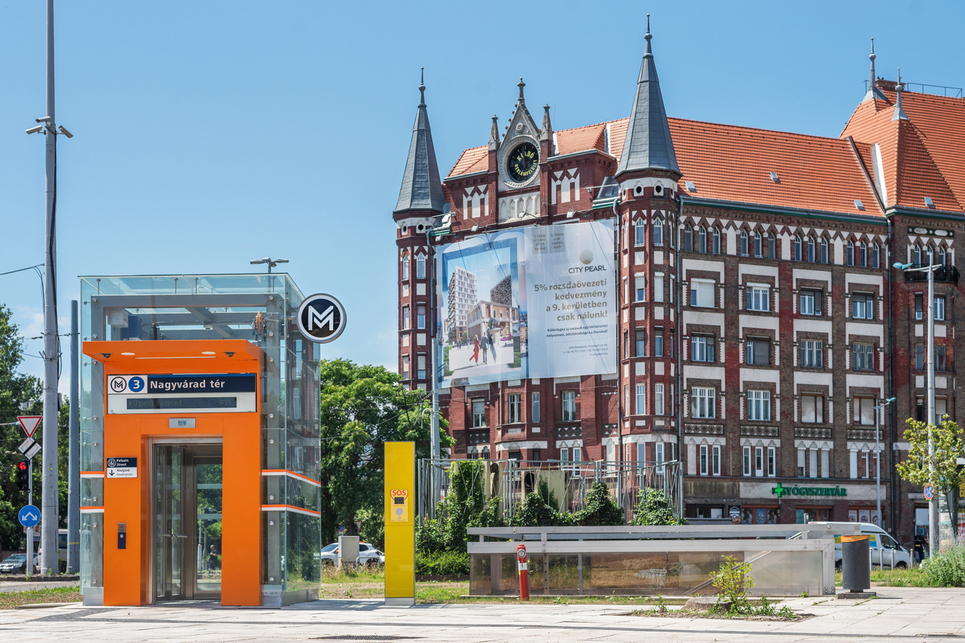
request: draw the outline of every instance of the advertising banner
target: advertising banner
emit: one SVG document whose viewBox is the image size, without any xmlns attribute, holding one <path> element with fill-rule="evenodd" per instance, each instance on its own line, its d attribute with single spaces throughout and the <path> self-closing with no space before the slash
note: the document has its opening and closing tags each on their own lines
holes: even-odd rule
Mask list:
<svg viewBox="0 0 965 643">
<path fill-rule="evenodd" d="M 520 228 L 476 236 L 441 248 L 437 254 L 439 339 L 442 388 L 516 379 L 616 373 L 616 314 L 613 228 L 607 221 Z"/>
</svg>

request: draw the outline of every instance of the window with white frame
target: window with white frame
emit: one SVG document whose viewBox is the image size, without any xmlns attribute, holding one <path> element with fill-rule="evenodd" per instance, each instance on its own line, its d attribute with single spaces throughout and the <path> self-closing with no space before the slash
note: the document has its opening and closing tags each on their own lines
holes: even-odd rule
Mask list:
<svg viewBox="0 0 965 643">
<path fill-rule="evenodd" d="M 690 360 L 700 362 L 715 362 L 715 348 L 716 340 L 714 336 L 710 335 L 695 334 L 691 336 L 691 351 Z"/>
<path fill-rule="evenodd" d="M 642 329 L 635 329 L 635 356 L 640 357 L 646 356 L 646 331 Z"/>
<path fill-rule="evenodd" d="M 655 246 L 661 246 L 664 244 L 663 237 L 663 223 L 662 219 L 658 217 L 654 217 L 653 224 L 653 242 Z"/>
<path fill-rule="evenodd" d="M 541 410 L 540 409 L 540 393 L 532 393 L 531 400 L 531 421 L 534 423 L 539 423 L 540 421 Z"/>
<path fill-rule="evenodd" d="M 823 299 L 823 292 L 818 290 L 810 289 L 802 289 L 800 293 L 800 311 L 802 315 L 822 316 L 823 312 L 822 307 Z"/>
<path fill-rule="evenodd" d="M 871 320 L 875 318 L 874 313 L 874 306 L 875 300 L 874 295 L 863 293 L 856 293 L 852 295 L 852 318 L 857 319 L 862 319 Z"/>
<path fill-rule="evenodd" d="M 935 296 L 933 302 L 934 317 L 936 321 L 945 321 L 945 296 Z"/>
<path fill-rule="evenodd" d="M 425 380 L 427 378 L 426 363 L 426 354 L 419 354 L 417 357 L 417 379 L 421 380 Z"/>
<path fill-rule="evenodd" d="M 408 355 L 402 357 L 402 380 L 409 380 L 409 373 L 410 359 Z"/>
<path fill-rule="evenodd" d="M 715 304 L 714 282 L 701 280 L 692 280 L 690 284 L 690 306 L 699 307 L 713 308 Z"/>
<path fill-rule="evenodd" d="M 800 349 L 801 367 L 806 368 L 823 368 L 823 342 L 819 340 L 802 340 L 800 343 Z"/>
<path fill-rule="evenodd" d="M 916 320 L 923 320 L 924 296 L 922 293 L 917 293 L 914 295 L 915 317 Z"/>
<path fill-rule="evenodd" d="M 654 339 L 655 343 L 654 348 L 654 357 L 664 357 L 664 332 L 663 328 L 656 328 L 654 332 Z"/>
<path fill-rule="evenodd" d="M 408 307 L 407 305 L 402 307 L 402 329 L 407 331 L 410 327 L 409 305 Z"/>
<path fill-rule="evenodd" d="M 776 447 L 752 446 L 743 446 L 743 475 L 749 477 L 753 476 L 758 477 L 772 477 L 776 476 Z"/>
<path fill-rule="evenodd" d="M 770 391 L 752 390 L 747 392 L 747 416 L 749 420 L 756 421 L 771 421 L 771 416 Z"/>
<path fill-rule="evenodd" d="M 576 421 L 576 405 L 575 398 L 577 393 L 573 390 L 566 390 L 562 392 L 562 406 L 563 416 L 562 418 L 564 422 Z"/>
<path fill-rule="evenodd" d="M 642 274 L 637 274 L 635 277 L 635 287 L 636 296 L 635 300 L 638 302 L 642 302 L 646 300 L 646 277 Z"/>
<path fill-rule="evenodd" d="M 426 329 L 426 305 L 417 305 L 417 329 Z"/>
<path fill-rule="evenodd" d="M 829 245 L 827 239 L 821 239 L 820 259 L 820 263 L 825 264 L 829 263 Z"/>
<path fill-rule="evenodd" d="M 635 223 L 634 229 L 635 233 L 635 245 L 639 246 L 641 245 L 645 245 L 645 226 L 644 221 L 640 220 Z"/>
<path fill-rule="evenodd" d="M 653 386 L 655 387 L 654 414 L 660 416 L 664 415 L 665 410 L 664 387 L 664 383 L 657 383 Z"/>
<path fill-rule="evenodd" d="M 869 343 L 854 343 L 852 347 L 852 365 L 854 370 L 871 371 L 874 369 L 874 345 Z"/>
<path fill-rule="evenodd" d="M 664 474 L 664 468 L 662 465 L 665 460 L 665 445 L 661 442 L 656 442 L 654 445 L 654 459 L 657 466 L 655 472 L 659 475 Z"/>
<path fill-rule="evenodd" d="M 721 476 L 720 466 L 721 454 L 721 449 L 720 445 L 700 445 L 699 460 L 699 475 Z"/>
<path fill-rule="evenodd" d="M 707 419 L 712 419 L 716 417 L 716 389 L 707 387 L 693 387 L 691 390 L 691 415 L 694 418 Z"/>
<path fill-rule="evenodd" d="M 655 273 L 654 277 L 653 298 L 655 302 L 661 302 L 665 301 L 664 282 L 664 273 Z"/>
<path fill-rule="evenodd" d="M 868 425 L 875 425 L 875 414 L 874 405 L 875 399 L 872 397 L 855 397 L 853 400 L 853 421 L 855 424 Z"/>
<path fill-rule="evenodd" d="M 636 415 L 646 415 L 646 384 L 636 384 L 636 396 L 635 394 L 636 402 Z"/>
<path fill-rule="evenodd" d="M 486 426 L 485 403 L 484 399 L 472 399 L 472 426 L 475 428 L 484 427 Z"/>
<path fill-rule="evenodd" d="M 408 256 L 404 256 L 402 262 L 402 280 L 409 280 L 409 264 L 410 262 Z"/>
<path fill-rule="evenodd" d="M 507 423 L 521 423 L 521 394 L 509 394 L 507 402 Z"/>
<path fill-rule="evenodd" d="M 751 285 L 746 288 L 746 310 L 766 312 L 770 310 L 770 287 L 765 285 Z"/>
<path fill-rule="evenodd" d="M 802 261 L 802 238 L 796 235 L 793 240 L 793 259 L 796 261 Z"/>
<path fill-rule="evenodd" d="M 416 278 L 419 279 L 425 279 L 426 275 L 426 257 L 423 255 L 417 255 Z"/>
<path fill-rule="evenodd" d="M 741 256 L 748 256 L 748 236 L 747 231 L 741 230 L 740 235 L 740 244 L 739 251 Z"/>
<path fill-rule="evenodd" d="M 824 449 L 799 447 L 797 456 L 798 472 L 798 477 L 815 478 L 826 478 L 830 477 L 830 450 Z"/>
<path fill-rule="evenodd" d="M 720 243 L 721 235 L 719 227 L 712 227 L 712 254 L 721 254 L 721 248 Z"/>
<path fill-rule="evenodd" d="M 824 397 L 821 395 L 815 395 L 808 394 L 800 396 L 801 418 L 802 423 L 824 423 Z"/>
<path fill-rule="evenodd" d="M 867 479 L 876 477 L 877 467 L 877 452 L 871 449 L 857 449 L 850 452 L 850 478 L 855 479 L 863 478 Z"/>
</svg>

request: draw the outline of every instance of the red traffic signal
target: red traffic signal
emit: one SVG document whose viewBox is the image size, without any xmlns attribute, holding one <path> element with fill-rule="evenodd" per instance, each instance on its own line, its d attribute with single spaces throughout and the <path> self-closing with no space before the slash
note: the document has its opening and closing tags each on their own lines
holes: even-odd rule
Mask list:
<svg viewBox="0 0 965 643">
<path fill-rule="evenodd" d="M 22 491 L 28 491 L 30 484 L 28 461 L 21 461 L 15 465 L 17 487 Z"/>
</svg>

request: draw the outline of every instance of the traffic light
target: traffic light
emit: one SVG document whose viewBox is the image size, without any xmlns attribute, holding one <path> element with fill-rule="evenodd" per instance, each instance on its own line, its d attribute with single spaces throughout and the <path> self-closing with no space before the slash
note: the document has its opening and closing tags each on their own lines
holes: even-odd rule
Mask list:
<svg viewBox="0 0 965 643">
<path fill-rule="evenodd" d="M 29 469 L 28 462 L 25 460 L 16 464 L 16 480 L 18 489 L 22 491 L 27 491 L 29 488 Z"/>
</svg>

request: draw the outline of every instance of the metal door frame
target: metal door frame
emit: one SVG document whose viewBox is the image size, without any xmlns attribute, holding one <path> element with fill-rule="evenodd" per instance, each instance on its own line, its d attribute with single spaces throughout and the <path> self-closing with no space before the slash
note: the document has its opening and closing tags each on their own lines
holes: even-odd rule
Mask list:
<svg viewBox="0 0 965 643">
<path fill-rule="evenodd" d="M 182 493 L 189 481 L 187 462 L 194 457 L 190 452 L 192 446 L 215 445 L 223 447 L 223 438 L 219 436 L 195 436 L 193 437 L 161 437 L 148 439 L 148 473 L 146 482 L 149 486 L 149 507 L 148 522 L 149 550 L 147 570 L 147 604 L 159 604 L 156 592 L 156 560 L 158 543 L 156 519 L 157 509 L 154 489 L 158 465 L 155 461 L 155 446 L 178 446 L 185 447 L 185 457 L 182 463 Z M 194 574 L 186 574 L 186 566 L 182 560 L 182 596 L 179 600 L 189 600 L 193 597 L 197 571 L 195 561 L 189 566 L 194 570 Z M 182 524 L 187 532 L 195 532 L 197 528 L 196 520 L 184 521 L 185 512 L 182 507 Z M 205 593 L 207 597 L 214 598 L 214 594 Z M 196 500 L 192 500 L 195 507 L 196 514 Z M 161 598 L 161 603 L 169 602 Z M 182 494 L 183 501 L 188 499 Z"/>
</svg>

